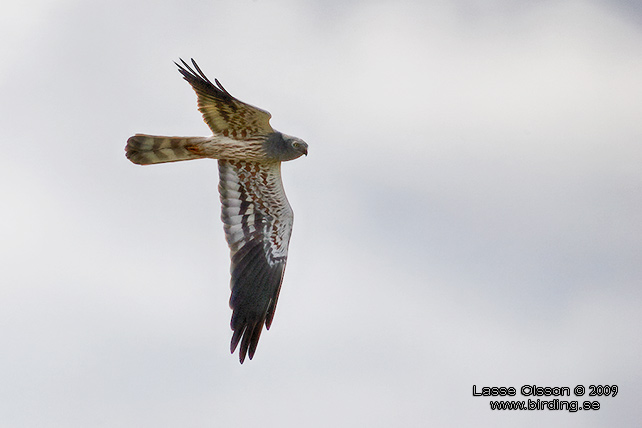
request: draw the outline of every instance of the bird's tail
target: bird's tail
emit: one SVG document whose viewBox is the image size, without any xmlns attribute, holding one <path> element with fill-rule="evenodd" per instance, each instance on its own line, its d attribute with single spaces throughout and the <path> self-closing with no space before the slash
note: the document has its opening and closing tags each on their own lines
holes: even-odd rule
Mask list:
<svg viewBox="0 0 642 428">
<path fill-rule="evenodd" d="M 157 136 L 142 134 L 136 134 L 128 139 L 126 147 L 126 157 L 135 164 L 145 165 L 159 163 L 171 162 L 185 160 L 198 159 L 204 157 L 200 151 L 202 143 L 210 142 L 211 138 L 205 137 L 177 137 Z"/>
</svg>

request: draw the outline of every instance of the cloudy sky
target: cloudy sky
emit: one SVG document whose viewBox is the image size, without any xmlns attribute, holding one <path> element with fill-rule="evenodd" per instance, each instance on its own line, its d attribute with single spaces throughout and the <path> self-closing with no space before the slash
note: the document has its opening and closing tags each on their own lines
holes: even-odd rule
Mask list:
<svg viewBox="0 0 642 428">
<path fill-rule="evenodd" d="M 449 1 L 139 1 L 7 0 L 0 7 L 0 128 L 3 134 L 0 162 L 0 427 L 99 427 L 336 426 L 633 427 L 642 419 L 642 85 L 642 8 L 629 1 Z M 210 78 L 217 77 L 236 97 L 271 111 L 273 127 L 308 141 L 310 155 L 283 166 L 284 183 L 296 216 L 285 280 L 272 330 L 263 333 L 255 358 L 241 366 L 229 352 L 229 255 L 219 217 L 216 163 L 208 160 L 140 167 L 124 159 L 124 144 L 131 134 L 207 135 L 192 92 L 171 63 L 179 58 L 195 58 Z M 617 397 L 570 397 L 600 401 L 599 411 L 491 411 L 488 397 L 472 397 L 472 386 L 532 386 L 619 385 Z"/>
</svg>

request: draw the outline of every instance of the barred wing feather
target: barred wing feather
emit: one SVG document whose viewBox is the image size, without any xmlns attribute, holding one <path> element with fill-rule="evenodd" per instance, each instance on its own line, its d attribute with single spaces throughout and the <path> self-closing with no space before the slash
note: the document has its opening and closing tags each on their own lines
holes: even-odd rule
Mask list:
<svg viewBox="0 0 642 428">
<path fill-rule="evenodd" d="M 193 69 L 185 61 L 181 60 L 183 65 L 176 63 L 185 80 L 192 86 L 198 97 L 198 108 L 207 124 L 214 133 L 241 140 L 259 136 L 264 136 L 274 131 L 269 122 L 271 116 L 269 112 L 240 101 L 227 92 L 216 78 L 214 84 L 207 78 L 192 58 Z"/>
<path fill-rule="evenodd" d="M 242 161 L 219 160 L 219 189 L 222 206 L 222 217 L 226 238 L 231 251 L 231 291 L 230 306 L 233 311 L 231 326 L 233 333 L 231 348 L 232 353 L 240 343 L 239 357 L 242 364 L 247 354 L 251 360 L 254 355 L 264 324 L 268 330 L 273 319 L 285 268 L 289 241 L 293 223 L 293 212 L 288 202 L 282 185 L 279 162 L 261 163 Z"/>
</svg>

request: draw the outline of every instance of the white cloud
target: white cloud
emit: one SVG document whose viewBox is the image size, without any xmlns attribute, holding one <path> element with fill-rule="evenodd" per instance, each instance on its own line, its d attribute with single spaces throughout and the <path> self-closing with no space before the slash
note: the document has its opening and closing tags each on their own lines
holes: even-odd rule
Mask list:
<svg viewBox="0 0 642 428">
<path fill-rule="evenodd" d="M 238 2 L 45 3 L 13 12 L 31 22 L 9 45 L 12 60 L 0 66 L 4 157 L 0 162 L 0 193 L 7 207 L 0 211 L 2 274 L 0 329 L 6 352 L 0 353 L 0 399 L 10 410 L 0 415 L 0 426 L 192 426 L 259 423 L 269 426 L 439 425 L 444 426 L 587 426 L 622 425 L 641 416 L 633 398 L 639 396 L 640 296 L 641 129 L 640 34 L 638 25 L 614 7 L 593 2 L 539 3 L 495 2 L 482 9 L 473 2 Z M 228 253 L 220 226 L 215 163 L 206 161 L 141 168 L 128 163 L 122 154 L 126 137 L 136 132 L 196 135 L 206 132 L 190 90 L 170 61 L 194 56 L 205 71 L 245 101 L 270 109 L 275 127 L 308 140 L 311 155 L 284 166 L 284 181 L 296 218 L 287 273 L 272 330 L 263 333 L 255 360 L 241 366 L 228 352 Z M 491 412 L 486 399 L 472 398 L 472 384 L 493 386 L 619 384 L 623 392 L 594 413 Z"/>
</svg>

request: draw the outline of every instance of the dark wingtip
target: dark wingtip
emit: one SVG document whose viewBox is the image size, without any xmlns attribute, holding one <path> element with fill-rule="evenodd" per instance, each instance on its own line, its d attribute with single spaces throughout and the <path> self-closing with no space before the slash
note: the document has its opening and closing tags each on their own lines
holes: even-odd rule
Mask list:
<svg viewBox="0 0 642 428">
<path fill-rule="evenodd" d="M 246 357 L 252 360 L 256 351 L 264 323 L 264 319 L 259 322 L 249 326 L 248 324 L 238 327 L 234 330 L 230 345 L 230 349 L 232 354 L 236 351 L 237 347 L 239 348 L 239 358 L 241 365 L 245 361 Z"/>
<path fill-rule="evenodd" d="M 232 95 L 223 87 L 223 85 L 218 81 L 219 80 L 215 78 L 215 82 L 221 91 L 222 91 L 226 94 L 230 96 Z"/>
<path fill-rule="evenodd" d="M 236 349 L 241 341 L 243 334 L 246 329 L 245 327 L 234 330 L 230 346 L 230 350 L 232 354 L 236 351 Z M 247 351 L 248 350 L 243 348 L 243 343 L 241 343 L 241 347 L 239 351 L 239 360 L 242 365 L 246 357 Z M 249 357 L 252 359 L 252 356 Z"/>
<path fill-rule="evenodd" d="M 233 332 L 233 335 L 231 341 L 231 345 L 230 347 L 231 353 L 234 353 L 237 347 L 242 336 L 243 330 L 244 329 L 238 329 Z"/>
<path fill-rule="evenodd" d="M 191 76 L 198 77 L 199 77 L 193 69 L 181 58 L 179 58 L 181 64 L 180 64 L 175 61 L 174 60 L 174 64 L 178 67 L 179 71 L 183 76 L 185 79 L 189 81 L 188 76 L 193 75 Z"/>
<path fill-rule="evenodd" d="M 184 79 L 194 87 L 197 87 L 194 85 L 201 85 L 210 86 L 212 90 L 218 93 L 227 99 L 234 98 L 221 84 L 217 79 L 215 79 L 216 85 L 211 82 L 206 76 L 194 59 L 191 58 L 192 67 L 181 58 L 179 58 L 181 65 L 175 61 L 174 62 Z"/>
</svg>

